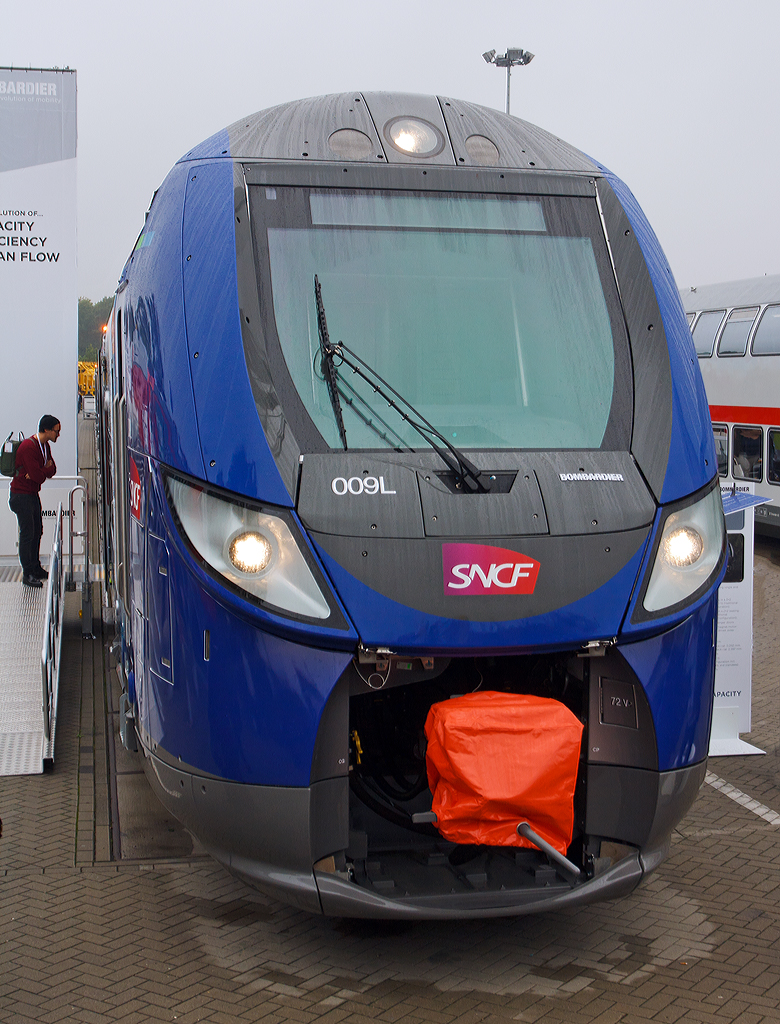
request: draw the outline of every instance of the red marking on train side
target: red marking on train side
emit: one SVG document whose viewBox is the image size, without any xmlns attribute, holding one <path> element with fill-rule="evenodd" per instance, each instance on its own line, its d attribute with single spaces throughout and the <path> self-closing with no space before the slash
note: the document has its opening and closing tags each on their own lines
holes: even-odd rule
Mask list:
<svg viewBox="0 0 780 1024">
<path fill-rule="evenodd" d="M 130 506 L 131 513 L 139 522 L 142 521 L 141 512 L 141 486 L 139 470 L 134 459 L 131 457 L 129 461 L 129 484 Z"/>
<path fill-rule="evenodd" d="M 780 424 L 780 409 L 768 407 L 731 406 L 717 405 L 709 405 L 712 422 L 727 422 L 739 424 L 758 424 L 762 425 L 775 424 Z"/>
</svg>

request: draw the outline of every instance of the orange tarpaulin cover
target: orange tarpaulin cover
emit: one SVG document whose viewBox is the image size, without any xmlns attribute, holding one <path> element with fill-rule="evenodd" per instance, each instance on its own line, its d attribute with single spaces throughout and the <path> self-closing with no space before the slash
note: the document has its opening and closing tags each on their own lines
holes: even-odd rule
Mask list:
<svg viewBox="0 0 780 1024">
<path fill-rule="evenodd" d="M 461 844 L 530 847 L 534 844 L 515 833 L 518 822 L 526 820 L 532 829 L 565 856 L 573 831 L 573 802 L 583 725 L 564 704 L 548 698 L 486 691 L 453 698 L 430 706 L 425 726 L 427 741 L 426 765 L 438 830 L 448 840 Z"/>
</svg>

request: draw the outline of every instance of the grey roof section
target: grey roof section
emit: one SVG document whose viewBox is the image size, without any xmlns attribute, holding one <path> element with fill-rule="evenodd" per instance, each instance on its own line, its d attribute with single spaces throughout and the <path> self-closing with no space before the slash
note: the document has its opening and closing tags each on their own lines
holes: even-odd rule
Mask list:
<svg viewBox="0 0 780 1024">
<path fill-rule="evenodd" d="M 723 309 L 732 307 L 753 306 L 769 303 L 780 302 L 780 275 L 769 275 L 762 277 L 708 285 L 688 287 L 679 289 L 685 312 L 694 312 L 705 310 Z"/>
<path fill-rule="evenodd" d="M 77 141 L 76 102 L 77 91 L 75 70 L 0 68 L 0 172 L 13 170 L 75 158 Z"/>
<path fill-rule="evenodd" d="M 353 92 L 329 95 L 291 102 L 245 117 L 227 128 L 231 155 L 234 159 L 301 160 L 348 162 L 329 148 L 328 140 L 334 132 L 345 127 L 361 131 L 371 140 L 372 147 L 358 162 L 430 165 L 485 166 L 468 154 L 465 141 L 472 136 L 480 136 L 491 141 L 499 152 L 492 166 L 598 174 L 598 168 L 585 154 L 549 133 L 525 121 L 479 105 L 451 98 L 387 92 L 365 93 Z M 445 136 L 447 143 L 439 154 L 429 158 L 411 157 L 396 150 L 387 140 L 384 130 L 389 121 L 400 116 L 418 117 L 435 125 Z"/>
<path fill-rule="evenodd" d="M 550 133 L 528 122 L 494 109 L 448 97 L 439 97 L 457 162 L 461 166 L 478 166 L 465 148 L 466 139 L 475 135 L 482 136 L 492 141 L 499 151 L 498 167 L 527 168 L 596 174 L 600 172 L 596 164 L 579 150 Z"/>
</svg>

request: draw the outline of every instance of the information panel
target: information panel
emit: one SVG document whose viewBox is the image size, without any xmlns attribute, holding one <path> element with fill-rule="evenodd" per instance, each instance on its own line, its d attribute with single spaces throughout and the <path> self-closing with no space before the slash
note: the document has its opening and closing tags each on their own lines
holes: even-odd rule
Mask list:
<svg viewBox="0 0 780 1024">
<path fill-rule="evenodd" d="M 719 590 L 715 685 L 712 731 L 709 752 L 710 756 L 726 756 L 746 754 L 763 754 L 764 751 L 741 739 L 739 734 L 751 732 L 753 616 L 754 514 L 754 508 L 770 500 L 754 495 L 754 483 L 742 482 L 731 486 L 721 485 L 728 540 L 728 561 L 726 574 Z"/>
<path fill-rule="evenodd" d="M 0 440 L 19 432 L 30 437 L 44 412 L 55 416 L 62 422 L 62 435 L 52 450 L 59 474 L 40 493 L 45 516 L 42 554 L 50 547 L 53 521 L 66 477 L 76 475 L 76 427 L 78 330 L 76 264 L 76 74 L 73 70 L 0 68 L 0 305 L 3 322 L 0 358 Z M 4 490 L 0 502 L 0 557 L 5 564 L 17 555 L 17 522 L 7 503 L 9 480 L 0 478 Z"/>
</svg>

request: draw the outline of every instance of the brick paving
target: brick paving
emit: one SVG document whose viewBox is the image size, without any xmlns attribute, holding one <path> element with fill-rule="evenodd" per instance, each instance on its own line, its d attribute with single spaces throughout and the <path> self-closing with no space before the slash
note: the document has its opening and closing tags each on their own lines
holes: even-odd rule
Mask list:
<svg viewBox="0 0 780 1024">
<path fill-rule="evenodd" d="M 509 1021 L 614 1024 L 639 1021 L 756 1024 L 780 1021 L 780 830 L 707 784 L 675 835 L 671 857 L 632 897 L 591 907 L 527 918 L 456 923 L 375 923 L 315 918 L 248 889 L 178 836 L 163 816 L 153 821 L 151 846 L 117 817 L 111 791 L 141 784 L 132 758 L 118 750 L 114 777 L 109 772 L 114 725 L 112 689 L 106 684 L 105 639 L 81 640 L 76 594 L 68 600 L 56 757 L 53 773 L 0 780 L 0 1023 L 71 1022 L 269 1022 L 472 1024 Z M 767 751 L 766 756 L 711 759 L 711 772 L 772 810 L 780 812 L 778 657 L 774 609 L 780 607 L 780 545 L 761 541 L 756 560 L 753 731 L 747 739 Z"/>
</svg>

